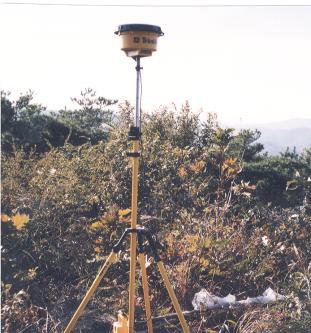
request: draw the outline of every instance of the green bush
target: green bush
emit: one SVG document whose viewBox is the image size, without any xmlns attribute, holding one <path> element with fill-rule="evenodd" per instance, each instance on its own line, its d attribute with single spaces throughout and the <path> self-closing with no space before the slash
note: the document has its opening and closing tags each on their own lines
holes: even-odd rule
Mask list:
<svg viewBox="0 0 311 333">
<path fill-rule="evenodd" d="M 262 322 L 255 325 L 254 312 L 235 313 L 201 324 L 201 330 L 213 329 L 223 333 L 227 324 L 229 332 L 246 332 L 246 321 L 255 327 L 252 332 L 289 332 L 288 327 L 295 327 L 296 332 L 303 332 L 310 317 L 310 242 L 311 222 L 309 210 L 310 200 L 310 150 L 299 156 L 288 152 L 276 157 L 261 155 L 262 146 L 255 144 L 259 132 L 243 131 L 236 134 L 233 129 L 220 128 L 212 114 L 203 125 L 187 104 L 179 111 L 175 108 L 165 107 L 144 117 L 142 151 L 139 179 L 139 223 L 157 233 L 165 249 L 164 260 L 184 308 L 190 308 L 193 294 L 201 288 L 207 288 L 216 294 L 223 295 L 230 293 L 253 296 L 260 294 L 269 286 L 291 297 L 287 304 L 269 309 L 257 310 Z M 126 153 L 131 148 L 126 139 L 133 108 L 125 101 L 113 115 L 110 132 L 100 141 L 88 140 L 80 144 L 65 141 L 61 146 L 51 146 L 43 152 L 22 144 L 2 152 L 2 289 L 4 332 L 15 332 L 31 325 L 31 332 L 42 332 L 47 324 L 49 332 L 62 331 L 102 263 L 128 223 L 127 211 L 130 207 L 131 165 Z M 88 307 L 96 313 L 115 314 L 120 307 L 126 311 L 127 304 L 128 254 L 126 250 L 120 257 L 119 263 L 113 266 L 104 280 L 103 285 Z M 160 284 L 158 273 L 152 268 L 149 281 L 153 294 L 152 305 L 155 313 L 164 313 L 171 310 L 167 306 L 161 307 L 167 296 Z M 23 289 L 23 307 L 18 308 L 18 294 Z M 143 310 L 138 305 L 137 316 L 143 316 Z M 271 315 L 279 319 L 271 324 Z M 191 326 L 200 325 L 194 321 Z"/>
</svg>

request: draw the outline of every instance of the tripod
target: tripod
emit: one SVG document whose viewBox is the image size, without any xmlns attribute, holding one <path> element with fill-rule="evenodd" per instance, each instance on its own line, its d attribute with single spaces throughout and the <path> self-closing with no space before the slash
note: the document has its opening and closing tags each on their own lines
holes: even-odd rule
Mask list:
<svg viewBox="0 0 311 333">
<path fill-rule="evenodd" d="M 75 326 L 77 321 L 97 288 L 99 284 L 111 265 L 115 260 L 119 251 L 123 249 L 123 243 L 127 235 L 130 235 L 130 263 L 129 286 L 129 308 L 128 333 L 134 333 L 135 291 L 136 284 L 135 277 L 137 252 L 138 252 L 141 269 L 143 291 L 147 321 L 148 333 L 153 332 L 149 294 L 149 290 L 145 262 L 145 257 L 146 247 L 143 243 L 147 242 L 155 260 L 168 293 L 178 317 L 184 333 L 189 333 L 189 329 L 175 294 L 172 286 L 169 281 L 168 276 L 163 263 L 158 254 L 157 249 L 157 244 L 149 230 L 141 227 L 137 227 L 138 186 L 138 178 L 139 160 L 140 154 L 139 150 L 140 132 L 140 95 L 139 91 L 140 83 L 140 57 L 135 57 L 137 74 L 136 89 L 136 105 L 135 126 L 131 126 L 128 138 L 132 143 L 132 151 L 126 154 L 132 159 L 132 181 L 131 216 L 131 228 L 126 229 L 116 245 L 114 245 L 112 250 L 88 291 L 70 321 L 64 332 L 65 333 L 70 333 Z"/>
</svg>

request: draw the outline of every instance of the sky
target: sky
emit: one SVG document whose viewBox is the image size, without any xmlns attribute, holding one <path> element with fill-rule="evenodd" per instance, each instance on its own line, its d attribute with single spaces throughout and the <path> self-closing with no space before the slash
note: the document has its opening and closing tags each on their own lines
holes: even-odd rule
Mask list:
<svg viewBox="0 0 311 333">
<path fill-rule="evenodd" d="M 302 0 L 282 1 L 274 0 L 222 1 L 218 0 L 150 1 L 145 0 L 95 1 L 61 0 L 57 3 L 88 4 L 144 4 L 191 4 L 232 5 L 227 7 L 174 8 L 134 7 L 100 7 L 10 5 L 0 2 L 0 29 L 1 33 L 0 72 L 0 86 L 2 90 L 11 91 L 13 97 L 31 88 L 35 93 L 35 99 L 53 111 L 71 105 L 70 97 L 78 96 L 81 90 L 88 87 L 95 89 L 100 96 L 135 102 L 135 63 L 120 50 L 120 38 L 114 34 L 118 25 L 128 23 L 143 23 L 160 25 L 165 35 L 158 40 L 158 51 L 151 57 L 142 59 L 143 96 L 142 105 L 144 113 L 174 102 L 179 108 L 187 99 L 195 112 L 203 109 L 202 118 L 208 112 L 217 113 L 220 121 L 239 123 L 261 123 L 299 118 L 311 118 L 311 1 Z M 306 6 L 234 7 L 235 4 L 280 4 L 310 5 Z M 38 1 L 38 3 L 56 3 L 55 1 Z"/>
</svg>

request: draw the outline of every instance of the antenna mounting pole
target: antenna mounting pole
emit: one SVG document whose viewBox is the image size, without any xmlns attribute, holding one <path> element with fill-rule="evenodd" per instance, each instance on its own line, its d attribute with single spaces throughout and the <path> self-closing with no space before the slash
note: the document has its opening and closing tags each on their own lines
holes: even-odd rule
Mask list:
<svg viewBox="0 0 311 333">
<path fill-rule="evenodd" d="M 141 72 L 140 72 L 142 68 L 140 65 L 140 56 L 134 58 L 134 59 L 136 62 L 136 112 L 134 122 L 134 126 L 140 128 L 141 126 Z"/>
</svg>

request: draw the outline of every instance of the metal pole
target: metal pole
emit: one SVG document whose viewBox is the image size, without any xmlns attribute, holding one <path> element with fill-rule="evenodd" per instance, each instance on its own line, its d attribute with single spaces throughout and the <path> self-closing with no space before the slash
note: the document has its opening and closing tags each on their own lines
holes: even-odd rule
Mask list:
<svg viewBox="0 0 311 333">
<path fill-rule="evenodd" d="M 140 117 L 141 113 L 140 106 L 141 108 L 140 97 L 141 99 L 140 92 L 140 69 L 141 71 L 140 62 L 140 57 L 137 57 L 136 60 L 136 71 L 137 75 L 136 80 L 136 112 L 135 117 L 134 126 L 140 128 L 140 124 L 141 120 Z"/>
</svg>

